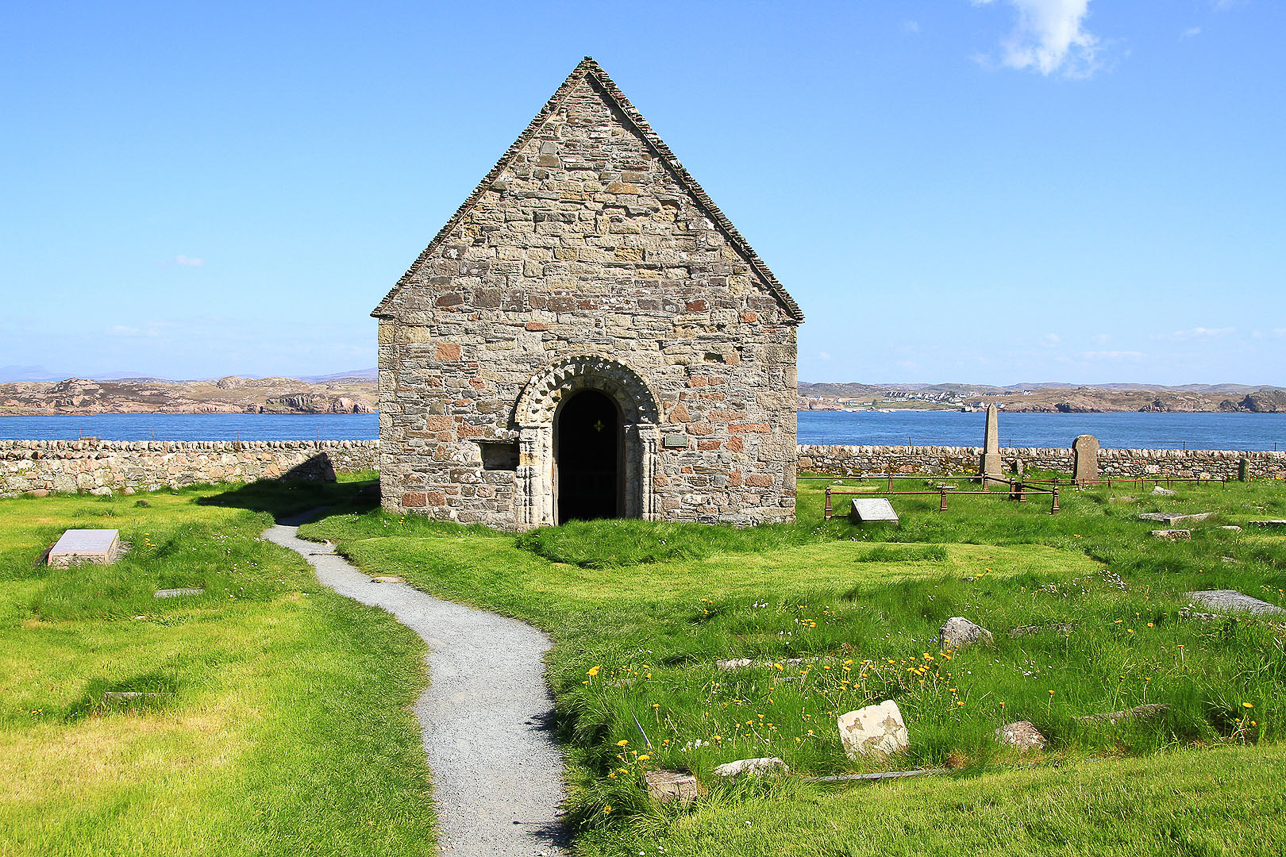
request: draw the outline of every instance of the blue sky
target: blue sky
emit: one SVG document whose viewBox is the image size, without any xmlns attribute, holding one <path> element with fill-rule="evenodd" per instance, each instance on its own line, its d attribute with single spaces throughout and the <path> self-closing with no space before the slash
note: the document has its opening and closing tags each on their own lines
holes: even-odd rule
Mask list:
<svg viewBox="0 0 1286 857">
<path fill-rule="evenodd" d="M 1286 4 L 1264 0 L 874 0 L 839 3 L 683 3 L 7 3 L 0 39 L 0 194 L 0 366 L 40 364 L 59 376 L 128 372 L 182 378 L 243 374 L 320 374 L 375 365 L 375 328 L 369 312 L 584 54 L 601 63 L 796 297 L 809 319 L 800 332 L 800 377 L 803 381 L 1286 383 L 1286 50 Z"/>
</svg>

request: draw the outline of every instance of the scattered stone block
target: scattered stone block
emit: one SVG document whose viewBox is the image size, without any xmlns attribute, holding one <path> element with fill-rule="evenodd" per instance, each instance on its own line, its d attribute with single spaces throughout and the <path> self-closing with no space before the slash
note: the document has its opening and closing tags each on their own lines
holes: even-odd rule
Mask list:
<svg viewBox="0 0 1286 857">
<path fill-rule="evenodd" d="M 952 617 L 941 627 L 938 635 L 941 648 L 945 650 L 956 650 L 980 642 L 989 645 L 993 643 L 993 636 L 990 631 L 962 617 Z"/>
<path fill-rule="evenodd" d="M 886 522 L 899 523 L 899 519 L 890 502 L 883 498 L 859 498 L 853 500 L 850 516 L 853 520 L 860 522 Z"/>
<path fill-rule="evenodd" d="M 1177 496 L 1177 492 L 1157 485 L 1152 491 L 1151 494 L 1157 496 Z"/>
<path fill-rule="evenodd" d="M 695 800 L 698 795 L 697 781 L 694 776 L 680 771 L 662 770 L 646 771 L 644 777 L 648 793 L 651 798 L 663 804 L 675 801 L 684 802 Z"/>
<path fill-rule="evenodd" d="M 762 757 L 738 760 L 720 765 L 714 769 L 714 775 L 721 777 L 735 777 L 743 774 L 752 775 L 760 775 L 773 774 L 788 775 L 791 771 L 784 761 L 777 757 Z"/>
<path fill-rule="evenodd" d="M 1086 434 L 1076 437 L 1072 445 L 1073 457 L 1073 476 L 1075 483 L 1079 485 L 1091 484 L 1098 480 L 1098 456 L 1100 445 L 1095 436 Z"/>
<path fill-rule="evenodd" d="M 1257 615 L 1273 615 L 1286 614 L 1286 610 L 1270 603 L 1244 594 L 1234 590 L 1209 590 L 1186 593 L 1186 597 L 1192 602 L 1213 610 L 1232 612 L 1245 612 Z"/>
<path fill-rule="evenodd" d="M 179 588 L 158 590 L 154 594 L 154 598 L 170 598 L 202 595 L 205 591 L 203 587 L 192 587 L 190 588 Z"/>
<path fill-rule="evenodd" d="M 1219 529 L 1238 532 L 1242 532 L 1242 527 L 1235 525 L 1224 525 L 1219 527 Z"/>
<path fill-rule="evenodd" d="M 1156 538 L 1165 540 L 1174 541 L 1191 540 L 1191 530 L 1185 529 L 1167 529 L 1163 530 L 1156 530 L 1150 531 L 1150 535 Z"/>
<path fill-rule="evenodd" d="M 900 710 L 893 700 L 886 701 L 840 715 L 836 720 L 842 744 L 848 758 L 855 759 L 860 756 L 889 755 L 905 750 L 909 747 L 909 734 Z"/>
<path fill-rule="evenodd" d="M 997 741 L 1008 746 L 1017 747 L 1020 751 L 1033 750 L 1043 750 L 1047 745 L 1047 740 L 1030 721 L 1019 721 L 1004 725 L 996 730 L 995 737 Z"/>
<path fill-rule="evenodd" d="M 1109 502 L 1130 503 L 1137 502 L 1138 498 L 1134 496 L 1123 496 L 1115 497 L 1116 496 L 1109 498 Z"/>
<path fill-rule="evenodd" d="M 1286 528 L 1286 519 L 1279 519 L 1273 520 L 1250 521 L 1249 525 L 1262 528 Z"/>
<path fill-rule="evenodd" d="M 1111 725 L 1115 725 L 1120 722 L 1133 719 L 1150 719 L 1161 715 L 1169 710 L 1169 706 L 1165 704 L 1145 704 L 1130 709 L 1105 713 L 1088 715 L 1075 718 L 1080 723 L 1107 723 Z"/>
<path fill-rule="evenodd" d="M 739 669 L 749 668 L 753 665 L 754 661 L 748 658 L 735 658 L 733 659 L 721 659 L 716 661 L 717 668 L 721 671 L 731 671 Z"/>
<path fill-rule="evenodd" d="M 135 502 L 135 506 L 145 508 L 151 505 L 146 499 L 140 499 Z"/>
<path fill-rule="evenodd" d="M 55 567 L 66 567 L 78 562 L 104 564 L 115 562 L 120 550 L 119 531 L 115 529 L 71 529 L 66 530 L 48 554 L 47 565 Z"/>
<path fill-rule="evenodd" d="M 1138 516 L 1140 520 L 1164 523 L 1169 525 L 1186 521 L 1194 522 L 1200 522 L 1210 517 L 1214 513 L 1197 513 L 1189 514 L 1158 512 L 1153 512 L 1149 513 L 1143 513 Z"/>
</svg>

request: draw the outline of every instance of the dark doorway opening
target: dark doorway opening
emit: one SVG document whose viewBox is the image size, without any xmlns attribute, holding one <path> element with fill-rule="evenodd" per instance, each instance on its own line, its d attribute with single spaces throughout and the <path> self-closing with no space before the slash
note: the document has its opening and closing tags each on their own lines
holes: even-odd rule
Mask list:
<svg viewBox="0 0 1286 857">
<path fill-rule="evenodd" d="M 557 472 L 558 523 L 576 519 L 586 520 L 617 517 L 620 513 L 620 498 L 621 418 L 615 402 L 603 393 L 592 390 L 582 390 L 563 404 L 555 421 L 555 456 Z"/>
</svg>

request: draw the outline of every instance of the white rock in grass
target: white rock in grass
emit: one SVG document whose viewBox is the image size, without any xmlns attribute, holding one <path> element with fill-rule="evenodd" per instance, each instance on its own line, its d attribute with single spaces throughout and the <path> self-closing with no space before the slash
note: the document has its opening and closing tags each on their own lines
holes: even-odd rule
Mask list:
<svg viewBox="0 0 1286 857">
<path fill-rule="evenodd" d="M 1152 495 L 1161 496 L 1176 496 L 1178 492 L 1156 485 L 1151 493 Z"/>
<path fill-rule="evenodd" d="M 733 777 L 745 774 L 757 775 L 764 774 L 779 774 L 786 775 L 790 773 L 790 769 L 783 760 L 777 757 L 761 757 L 738 760 L 720 765 L 714 769 L 714 774 L 721 777 Z"/>
<path fill-rule="evenodd" d="M 1000 743 L 1018 748 L 1019 750 L 1038 749 L 1044 749 L 1047 743 L 1045 738 L 1030 721 L 1019 721 L 1004 725 L 996 730 L 995 737 Z"/>
<path fill-rule="evenodd" d="M 897 704 L 890 699 L 880 703 L 840 715 L 836 720 L 842 744 L 848 757 L 853 760 L 860 756 L 877 755 L 891 755 L 909 748 L 909 733 Z"/>
<path fill-rule="evenodd" d="M 962 617 L 951 617 L 941 628 L 939 632 L 939 639 L 941 647 L 945 650 L 955 650 L 972 644 L 981 642 L 990 645 L 993 641 L 993 634 L 986 629 Z"/>
</svg>

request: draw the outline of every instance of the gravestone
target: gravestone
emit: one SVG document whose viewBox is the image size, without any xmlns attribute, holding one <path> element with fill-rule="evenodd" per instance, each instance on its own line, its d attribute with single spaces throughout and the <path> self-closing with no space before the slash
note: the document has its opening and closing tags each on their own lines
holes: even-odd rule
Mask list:
<svg viewBox="0 0 1286 857">
<path fill-rule="evenodd" d="M 980 464 L 980 474 L 983 478 L 982 486 L 985 490 L 990 483 L 988 477 L 1003 478 L 1003 464 L 1000 454 L 998 427 L 998 408 L 994 403 L 987 407 L 983 451 Z"/>
<path fill-rule="evenodd" d="M 1184 522 L 1199 522 L 1211 517 L 1214 513 L 1191 513 L 1187 514 L 1181 513 L 1151 512 L 1137 515 L 1140 520 L 1163 523 L 1169 525 Z"/>
<path fill-rule="evenodd" d="M 115 561 L 120 550 L 119 531 L 115 529 L 70 529 L 65 532 L 50 551 L 47 560 L 47 565 L 55 567 L 67 567 L 74 563 L 88 563 L 107 564 Z"/>
<path fill-rule="evenodd" d="M 172 598 L 203 595 L 205 591 L 203 587 L 187 587 L 185 588 L 178 588 L 157 590 L 154 594 L 154 598 Z"/>
<path fill-rule="evenodd" d="M 849 518 L 859 522 L 887 522 L 898 523 L 899 519 L 889 500 L 882 498 L 860 498 L 852 500 L 852 507 Z"/>
<path fill-rule="evenodd" d="M 1282 608 L 1265 601 L 1244 594 L 1235 590 L 1208 590 L 1188 592 L 1187 596 L 1192 602 L 1214 610 L 1237 612 L 1238 611 L 1259 615 L 1270 615 L 1286 613 Z"/>
<path fill-rule="evenodd" d="M 1098 479 L 1098 454 L 1100 446 L 1095 436 L 1086 434 L 1078 436 L 1072 444 L 1074 482 L 1079 485 L 1091 484 Z"/>
</svg>

